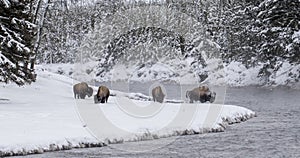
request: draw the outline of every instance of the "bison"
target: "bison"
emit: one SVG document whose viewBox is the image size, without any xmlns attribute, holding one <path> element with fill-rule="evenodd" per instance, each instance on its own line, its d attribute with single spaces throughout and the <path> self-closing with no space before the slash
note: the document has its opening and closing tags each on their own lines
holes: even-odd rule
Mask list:
<svg viewBox="0 0 300 158">
<path fill-rule="evenodd" d="M 89 87 L 87 83 L 83 82 L 76 84 L 73 86 L 74 98 L 77 99 L 85 99 L 86 96 L 91 97 L 93 94 L 93 89 L 90 87 Z"/>
<path fill-rule="evenodd" d="M 152 95 L 154 102 L 156 101 L 160 103 L 162 103 L 164 99 L 165 95 L 163 92 L 161 87 L 159 86 L 152 89 Z"/>
<path fill-rule="evenodd" d="M 94 99 L 95 103 L 99 103 L 97 102 L 103 103 L 107 103 L 107 101 L 110 95 L 110 92 L 108 88 L 104 86 L 100 86 L 98 89 L 98 91 L 96 95 L 95 94 Z"/>
<path fill-rule="evenodd" d="M 209 90 L 210 89 L 206 86 L 199 86 L 199 87 L 192 89 L 194 90 L 188 91 L 186 93 L 186 99 L 187 97 L 190 101 L 190 103 L 193 103 L 195 101 L 201 101 L 199 102 L 203 103 L 208 101 L 211 102 L 211 103 L 215 101 L 216 93 Z"/>
</svg>

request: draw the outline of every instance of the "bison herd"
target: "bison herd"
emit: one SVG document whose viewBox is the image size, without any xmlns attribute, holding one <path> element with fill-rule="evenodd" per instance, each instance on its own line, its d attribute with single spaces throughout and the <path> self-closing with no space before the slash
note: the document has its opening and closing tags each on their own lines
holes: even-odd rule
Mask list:
<svg viewBox="0 0 300 158">
<path fill-rule="evenodd" d="M 208 102 L 212 103 L 215 101 L 216 93 L 212 91 L 206 86 L 200 86 L 186 92 L 186 98 L 189 99 L 189 102 L 192 103 L 195 101 L 199 101 L 202 103 Z M 74 98 L 77 99 L 85 99 L 86 96 L 91 97 L 93 94 L 93 88 L 89 87 L 87 83 L 83 82 L 81 83 L 76 84 L 73 86 Z M 97 93 L 94 97 L 94 102 L 97 103 L 107 103 L 108 99 L 110 95 L 110 92 L 108 88 L 104 86 L 100 86 L 98 89 Z M 156 102 L 163 103 L 165 96 L 165 95 L 161 87 L 162 86 L 158 86 L 152 89 L 152 93 L 153 101 Z"/>
<path fill-rule="evenodd" d="M 86 96 L 91 97 L 93 94 L 93 89 L 90 87 L 89 87 L 87 83 L 83 82 L 76 84 L 73 86 L 74 98 L 77 99 L 85 99 Z M 100 86 L 98 89 L 97 93 L 94 97 L 95 104 L 96 103 L 107 103 L 108 97 L 109 99 L 110 92 L 108 88 L 104 86 Z"/>
</svg>

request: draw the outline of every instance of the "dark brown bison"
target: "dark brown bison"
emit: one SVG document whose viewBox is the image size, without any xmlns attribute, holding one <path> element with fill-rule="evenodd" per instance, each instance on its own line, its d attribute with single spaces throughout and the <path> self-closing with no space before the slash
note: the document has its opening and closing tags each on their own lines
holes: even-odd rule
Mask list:
<svg viewBox="0 0 300 158">
<path fill-rule="evenodd" d="M 74 97 L 76 99 L 85 99 L 86 96 L 91 97 L 93 93 L 93 89 L 86 84 L 88 83 L 82 82 L 77 84 L 76 83 L 73 87 Z"/>
<path fill-rule="evenodd" d="M 211 103 L 215 101 L 216 93 L 209 90 L 210 89 L 206 86 L 199 86 L 199 87 L 192 89 L 194 90 L 188 91 L 186 92 L 186 96 L 190 101 L 190 103 L 193 103 L 195 101 L 201 101 L 199 102 L 203 103 L 208 101 L 211 102 Z"/>
<path fill-rule="evenodd" d="M 152 92 L 152 96 L 155 103 L 155 101 L 162 103 L 164 99 L 165 95 L 162 90 L 160 86 L 153 88 Z"/>
<path fill-rule="evenodd" d="M 98 102 L 103 103 L 107 103 L 107 101 L 110 95 L 110 92 L 108 88 L 104 86 L 100 86 L 98 89 L 98 91 L 96 95 L 95 94 L 94 99 L 95 103 L 100 103 Z"/>
</svg>

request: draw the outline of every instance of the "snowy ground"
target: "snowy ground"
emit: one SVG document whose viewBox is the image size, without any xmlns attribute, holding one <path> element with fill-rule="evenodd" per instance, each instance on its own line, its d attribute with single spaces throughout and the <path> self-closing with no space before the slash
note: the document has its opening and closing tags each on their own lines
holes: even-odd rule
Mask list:
<svg viewBox="0 0 300 158">
<path fill-rule="evenodd" d="M 154 139 L 176 135 L 223 131 L 228 124 L 244 121 L 254 116 L 254 112 L 245 108 L 231 105 L 203 104 L 191 104 L 165 103 L 155 117 L 150 117 L 142 120 L 137 117 L 132 117 L 123 112 L 120 107 L 118 97 L 114 96 L 110 97 L 108 103 L 103 105 L 93 104 L 93 99 L 89 98 L 85 100 L 73 100 L 72 84 L 77 81 L 67 77 L 39 69 L 37 82 L 22 88 L 12 84 L 7 85 L 1 84 L 0 94 L 1 98 L 0 103 L 0 125 L 2 129 L 0 132 L 0 156 L 7 155 L 18 155 L 73 148 L 78 147 L 101 146 L 105 143 L 114 143 L 126 141 L 137 141 L 147 139 Z M 139 94 L 128 94 L 116 91 L 112 92 L 126 101 L 132 101 L 142 107 L 148 107 L 152 101 L 131 100 L 142 98 L 142 100 L 147 100 L 147 96 L 143 96 Z M 97 119 L 105 118 L 111 121 L 117 128 L 123 130 L 110 131 L 100 125 L 103 130 L 96 132 L 98 127 L 92 125 Z M 181 121 L 173 121 L 179 118 L 185 118 L 186 114 L 193 114 L 192 119 L 187 122 Z M 94 110 L 99 118 L 91 118 L 83 115 L 90 115 L 89 110 Z M 211 112 L 217 116 L 215 119 L 210 119 Z M 152 104 L 158 106 L 162 106 L 159 104 Z"/>
<path fill-rule="evenodd" d="M 208 72 L 210 72 L 209 77 L 207 81 L 210 85 L 221 86 L 225 83 L 231 87 L 256 86 L 287 86 L 296 89 L 300 89 L 299 75 L 300 65 L 293 65 L 287 62 L 283 62 L 281 67 L 269 77 L 270 83 L 265 83 L 264 79 L 258 77 L 261 68 L 262 68 L 261 64 L 255 67 L 246 68 L 242 63 L 238 62 L 231 62 L 230 64 L 224 65 L 224 69 L 218 69 L 218 67 L 215 60 L 209 60 L 208 63 L 210 65 L 207 69 Z M 168 66 L 161 63 L 158 63 L 149 68 L 143 68 L 139 69 L 133 66 L 128 68 L 121 67 L 117 65 L 111 71 L 107 76 L 99 79 L 98 82 L 109 81 L 114 81 L 131 76 L 130 81 L 147 82 L 157 80 L 173 81 L 175 82 L 184 84 L 189 83 L 198 83 L 198 78 L 192 73 L 186 73 L 190 70 L 186 69 L 179 71 L 176 66 Z M 47 70 L 55 73 L 64 75 L 73 78 L 87 81 L 94 82 L 95 76 L 95 72 L 92 70 L 97 66 L 97 62 L 90 62 L 83 64 L 49 64 L 39 65 Z M 180 63 L 179 61 L 174 63 Z"/>
</svg>

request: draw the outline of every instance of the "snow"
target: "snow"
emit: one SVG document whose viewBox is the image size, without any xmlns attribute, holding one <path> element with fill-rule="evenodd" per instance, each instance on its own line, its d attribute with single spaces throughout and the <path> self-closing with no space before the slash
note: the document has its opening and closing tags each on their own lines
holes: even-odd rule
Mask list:
<svg viewBox="0 0 300 158">
<path fill-rule="evenodd" d="M 229 120 L 229 123 L 236 122 L 235 118 L 251 117 L 255 114 L 250 110 L 240 107 L 228 105 L 225 106 L 216 104 L 211 105 L 209 104 L 198 105 L 194 104 L 182 104 L 168 103 L 162 106 L 160 103 L 153 103 L 149 101 L 133 101 L 133 103 L 138 105 L 141 108 L 148 108 L 145 111 L 141 110 L 140 113 L 131 112 L 130 115 L 123 109 L 128 109 L 128 107 L 114 104 L 110 102 L 107 106 L 100 106 L 101 112 L 98 116 L 102 113 L 105 117 L 105 119 L 101 118 L 102 117 L 97 118 L 98 122 L 105 122 L 106 118 L 114 127 L 104 126 L 108 129 L 104 130 L 102 126 L 96 127 L 91 127 L 92 131 L 99 131 L 94 134 L 103 141 L 108 138 L 112 140 L 119 137 L 123 141 L 134 141 L 138 140 L 146 133 L 154 137 L 168 137 L 174 135 L 175 132 L 181 133 L 187 130 L 190 130 L 194 133 L 198 133 L 205 130 L 210 131 L 214 130 L 223 131 L 224 127 L 223 120 Z M 221 112 L 216 114 L 217 119 L 208 120 L 212 109 L 217 109 Z M 113 98 L 109 101 L 118 102 L 116 98 L 112 97 Z M 153 104 L 153 107 L 161 106 L 160 108 L 151 108 L 151 103 Z M 122 98 L 121 101 L 126 101 L 126 98 Z M 141 112 L 142 116 L 138 116 Z M 88 120 L 86 124 L 89 124 Z"/>
<path fill-rule="evenodd" d="M 11 4 L 10 4 L 9 0 L 1 0 L 2 2 L 3 4 L 4 2 L 5 7 L 8 8 L 9 8 Z"/>
<path fill-rule="evenodd" d="M 113 96 L 110 97 L 107 104 L 93 104 L 93 97 L 83 100 L 76 100 L 73 98 L 72 85 L 78 82 L 69 77 L 53 73 L 48 71 L 42 66 L 38 66 L 37 74 L 38 74 L 37 82 L 23 87 L 19 87 L 14 84 L 1 84 L 0 94 L 1 98 L 0 103 L 0 125 L 2 129 L 0 132 L 0 155 L 18 155 L 73 148 L 76 147 L 88 147 L 94 144 L 94 146 L 102 146 L 106 143 L 129 141 L 135 141 L 187 134 L 186 131 L 190 131 L 189 134 L 208 132 L 215 132 L 225 130 L 227 124 L 241 122 L 255 116 L 254 112 L 248 109 L 242 107 L 231 105 L 207 104 L 192 104 L 176 102 L 169 102 L 162 104 L 152 102 L 150 97 L 137 93 L 126 93 L 112 90 Z M 142 111 L 144 118 L 138 117 L 134 117 L 125 111 L 131 108 L 136 108 L 149 109 Z M 100 115 L 92 115 L 96 118 L 107 120 L 115 127 L 104 126 L 108 122 L 95 122 L 94 118 L 85 116 L 89 110 L 94 110 L 90 112 Z M 211 114 L 215 114 L 215 119 L 211 119 Z M 218 113 L 211 113 L 217 109 Z M 133 104 L 124 104 L 129 102 Z M 138 106 L 129 106 L 134 104 Z M 113 131 L 109 129 L 118 129 Z"/>
<path fill-rule="evenodd" d="M 230 86 L 244 86 L 257 85 L 261 85 L 262 83 L 261 79 L 257 77 L 260 69 L 262 67 L 256 66 L 258 67 L 249 68 L 247 69 L 242 63 L 238 62 L 232 62 L 225 67 L 226 77 L 226 83 Z"/>
<path fill-rule="evenodd" d="M 97 62 L 89 62 L 82 64 L 49 64 L 41 65 L 44 69 L 54 73 L 65 75 L 80 81 L 86 81 L 92 83 L 96 81 L 101 82 L 126 80 L 142 82 L 161 81 L 171 81 L 182 84 L 196 84 L 200 82 L 196 72 L 191 72 L 188 65 L 194 60 L 191 57 L 184 61 L 173 60 L 169 62 L 174 64 L 165 64 L 161 62 L 158 62 L 152 65 L 151 64 L 140 67 L 136 65 L 131 66 L 127 66 L 120 64 L 114 66 L 112 70 L 103 77 L 96 77 L 94 68 L 97 64 Z M 207 67 L 203 71 L 208 71 L 208 78 L 203 83 L 216 86 L 224 86 L 224 85 L 232 87 L 253 86 L 261 86 L 266 84 L 263 79 L 258 77 L 262 64 L 256 65 L 258 66 L 246 68 L 245 65 L 238 61 L 234 61 L 228 64 L 223 63 L 217 59 L 211 59 L 207 60 Z M 269 84 L 273 86 L 287 86 L 295 88 L 300 88 L 297 80 L 299 73 L 299 65 L 291 65 L 287 60 L 286 62 L 282 62 L 283 64 L 276 73 L 272 74 Z M 183 68 L 178 69 L 179 66 L 183 66 Z M 86 73 L 87 71 L 91 71 L 90 74 Z"/>
<path fill-rule="evenodd" d="M 51 144 L 68 144 L 67 141 L 78 140 L 83 140 L 87 138 L 91 138 L 89 134 L 82 128 L 81 122 L 75 120 L 79 120 L 74 107 L 74 100 L 68 99 L 72 92 L 70 79 L 62 76 L 40 71 L 38 77 L 38 81 L 30 86 L 20 87 L 13 85 L 1 85 L 1 97 L 11 100 L 5 104 L 0 104 L 0 114 L 1 126 L 6 128 L 0 132 L 0 151 L 15 150 L 23 150 L 21 149 L 29 150 L 38 147 L 45 147 Z M 78 137 L 82 137 L 79 139 L 75 139 Z"/>
<path fill-rule="evenodd" d="M 163 63 L 158 62 L 152 65 L 147 65 L 134 72 L 128 72 L 132 74 L 132 76 L 130 79 L 130 80 L 135 81 L 143 81 L 147 82 L 153 80 L 151 79 L 155 78 L 158 80 L 166 80 L 173 77 L 174 76 L 176 71 L 175 72 L 174 68 L 168 65 Z M 114 68 L 114 70 L 118 69 L 119 68 Z M 141 74 L 143 75 L 140 75 Z"/>
<path fill-rule="evenodd" d="M 0 52 L 0 57 L 1 63 L 8 63 L 12 65 L 13 65 L 13 63 L 3 55 L 1 51 Z"/>
<path fill-rule="evenodd" d="M 298 44 L 300 44 L 300 31 L 295 31 L 292 37 L 293 41 L 293 43 Z"/>
<path fill-rule="evenodd" d="M 288 63 L 289 62 L 283 62 L 282 65 L 275 74 L 271 76 L 272 81 L 273 81 L 275 86 L 278 85 L 293 85 L 295 87 L 300 87 L 299 81 L 300 75 L 299 77 L 300 71 L 300 65 L 296 65 Z M 298 84 L 293 84 L 293 83 L 297 83 Z"/>
</svg>

